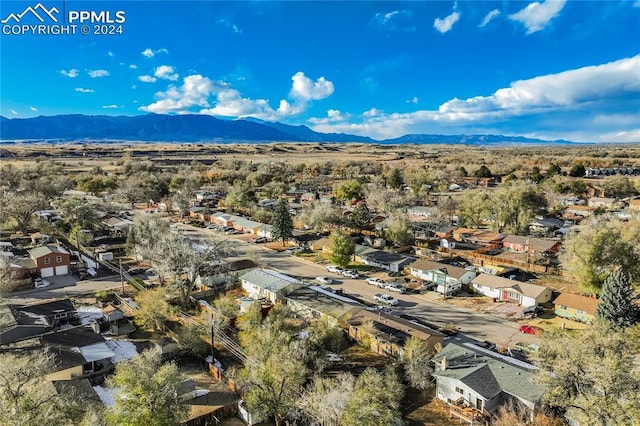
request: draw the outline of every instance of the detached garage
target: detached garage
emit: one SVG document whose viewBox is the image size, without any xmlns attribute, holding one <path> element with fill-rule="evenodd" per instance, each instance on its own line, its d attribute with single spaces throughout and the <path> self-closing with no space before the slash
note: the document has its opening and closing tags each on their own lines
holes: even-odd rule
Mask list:
<svg viewBox="0 0 640 426">
<path fill-rule="evenodd" d="M 59 246 L 49 245 L 38 247 L 28 251 L 30 257 L 36 265 L 38 270 L 43 278 L 54 276 L 65 275 L 69 274 L 70 268 L 70 254 L 63 248 Z"/>
</svg>

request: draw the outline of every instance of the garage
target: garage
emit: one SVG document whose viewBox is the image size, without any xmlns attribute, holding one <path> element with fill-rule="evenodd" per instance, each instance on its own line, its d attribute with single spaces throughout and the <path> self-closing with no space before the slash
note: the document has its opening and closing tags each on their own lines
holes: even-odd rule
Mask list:
<svg viewBox="0 0 640 426">
<path fill-rule="evenodd" d="M 63 265 L 59 266 L 56 266 L 55 269 L 55 275 L 66 275 L 69 273 L 68 269 L 68 265 Z"/>
<path fill-rule="evenodd" d="M 41 271 L 41 277 L 45 278 L 48 277 L 54 276 L 54 268 L 52 267 L 49 267 L 45 268 L 41 268 L 40 273 Z"/>
</svg>

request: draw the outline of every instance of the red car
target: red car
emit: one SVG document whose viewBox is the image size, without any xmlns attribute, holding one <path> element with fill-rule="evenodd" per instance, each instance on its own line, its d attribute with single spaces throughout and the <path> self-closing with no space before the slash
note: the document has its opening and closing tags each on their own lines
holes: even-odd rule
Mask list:
<svg viewBox="0 0 640 426">
<path fill-rule="evenodd" d="M 541 333 L 544 330 L 539 327 L 526 325 L 523 325 L 519 327 L 519 331 L 522 333 L 527 334 L 531 334 L 533 335 Z"/>
</svg>

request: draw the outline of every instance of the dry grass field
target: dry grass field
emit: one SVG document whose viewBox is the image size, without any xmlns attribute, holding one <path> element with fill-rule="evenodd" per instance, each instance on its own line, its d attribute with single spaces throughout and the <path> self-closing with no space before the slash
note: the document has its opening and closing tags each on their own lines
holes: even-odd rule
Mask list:
<svg viewBox="0 0 640 426">
<path fill-rule="evenodd" d="M 123 161 L 153 161 L 161 165 L 187 164 L 195 162 L 207 165 L 223 160 L 249 160 L 255 163 L 270 162 L 285 162 L 289 164 L 303 164 L 330 162 L 344 163 L 374 161 L 407 166 L 419 165 L 449 169 L 462 165 L 468 170 L 473 170 L 483 164 L 498 174 L 514 170 L 528 170 L 535 165 L 544 170 L 552 161 L 564 169 L 580 163 L 586 166 L 605 167 L 624 165 L 640 165 L 640 145 L 584 145 L 485 147 L 458 145 L 387 145 L 348 143 L 292 143 L 235 144 L 131 143 L 93 143 L 78 142 L 54 144 L 0 144 L 0 164 L 11 164 L 19 168 L 32 167 L 43 161 L 53 161 L 71 171 L 86 171 L 98 166 L 107 172 Z"/>
</svg>

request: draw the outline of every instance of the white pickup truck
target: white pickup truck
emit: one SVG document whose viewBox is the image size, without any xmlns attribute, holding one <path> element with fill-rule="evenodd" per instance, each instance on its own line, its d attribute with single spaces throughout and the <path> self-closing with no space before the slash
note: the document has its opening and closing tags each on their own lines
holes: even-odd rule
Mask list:
<svg viewBox="0 0 640 426">
<path fill-rule="evenodd" d="M 394 306 L 398 305 L 398 299 L 395 298 L 389 294 L 376 294 L 372 297 L 374 301 L 379 303 Z"/>
</svg>

